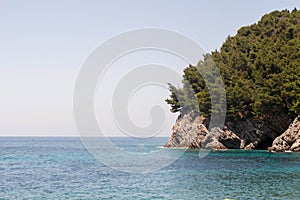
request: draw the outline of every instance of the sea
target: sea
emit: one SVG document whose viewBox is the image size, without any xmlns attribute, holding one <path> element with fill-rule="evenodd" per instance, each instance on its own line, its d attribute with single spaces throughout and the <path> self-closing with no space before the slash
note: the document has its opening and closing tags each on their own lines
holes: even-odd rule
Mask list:
<svg viewBox="0 0 300 200">
<path fill-rule="evenodd" d="M 199 200 L 206 199 L 234 200 L 241 199 L 273 199 L 300 200 L 300 153 L 272 153 L 262 150 L 249 151 L 243 150 L 209 151 L 205 156 L 199 157 L 199 150 L 175 149 L 162 149 L 168 138 L 153 138 L 148 141 L 131 138 L 108 138 L 111 142 L 125 151 L 142 152 L 156 151 L 170 151 L 182 154 L 173 162 L 154 171 L 144 173 L 126 172 L 115 169 L 102 162 L 86 149 L 80 138 L 50 137 L 0 137 L 0 199 L 94 199 L 132 199 L 136 200 L 169 199 L 184 199 L 188 200 L 195 199 Z M 117 162 L 122 163 L 122 158 L 118 157 Z M 156 165 L 161 164 L 153 159 Z"/>
</svg>

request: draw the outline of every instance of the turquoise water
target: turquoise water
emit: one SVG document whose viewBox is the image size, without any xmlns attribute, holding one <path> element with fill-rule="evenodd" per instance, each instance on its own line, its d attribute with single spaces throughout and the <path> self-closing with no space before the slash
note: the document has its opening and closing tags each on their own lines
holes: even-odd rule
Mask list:
<svg viewBox="0 0 300 200">
<path fill-rule="evenodd" d="M 91 156 L 85 149 L 78 138 L 0 138 L 0 199 L 300 199 L 300 153 L 271 153 L 264 151 L 242 151 L 238 150 L 222 151 L 212 151 L 205 157 L 199 160 L 198 151 L 187 151 L 174 163 L 156 172 L 144 174 L 135 174 L 116 171 L 102 164 Z M 167 138 L 156 138 L 146 143 L 146 141 L 121 138 L 112 138 L 111 140 L 122 148 L 133 151 L 138 151 L 156 149 L 166 142 Z M 184 151 L 175 149 L 171 151 Z"/>
</svg>

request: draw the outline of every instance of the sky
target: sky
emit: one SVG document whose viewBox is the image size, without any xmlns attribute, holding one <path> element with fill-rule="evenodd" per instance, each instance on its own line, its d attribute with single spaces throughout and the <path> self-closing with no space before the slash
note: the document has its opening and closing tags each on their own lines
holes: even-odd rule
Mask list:
<svg viewBox="0 0 300 200">
<path fill-rule="evenodd" d="M 73 94 L 75 82 L 82 65 L 93 50 L 100 44 L 112 37 L 123 32 L 139 28 L 150 27 L 157 27 L 176 31 L 189 37 L 198 43 L 208 52 L 219 48 L 228 35 L 234 35 L 239 27 L 255 23 L 265 14 L 271 11 L 276 10 L 299 8 L 300 4 L 299 0 L 254 0 L 250 1 L 232 0 L 164 0 L 140 1 L 136 0 L 118 1 L 114 0 L 106 1 L 12 1 L 0 0 L 0 90 L 1 94 L 0 105 L 0 136 L 77 136 L 76 126 L 73 115 Z M 144 126 L 149 122 L 149 105 L 162 103 L 167 115 L 165 126 L 159 136 L 169 136 L 177 115 L 168 113 L 168 107 L 163 101 L 168 91 L 153 87 L 143 92 L 137 93 L 129 105 L 131 119 Z M 155 52 L 147 53 L 137 53 L 115 63 L 112 70 L 106 79 L 108 83 L 98 83 L 106 86 L 106 91 L 113 90 L 125 69 L 129 70 L 131 65 L 144 64 L 140 61 L 165 62 L 170 65 L 174 65 L 177 71 L 182 71 L 187 64 L 175 58 L 173 60 L 167 55 Z M 108 99 L 105 107 L 95 105 L 95 112 L 100 124 L 104 126 L 108 136 L 118 136 L 123 134 L 114 124 Z M 105 97 L 95 94 L 95 102 L 101 102 Z M 156 94 L 145 100 L 145 95 L 150 92 Z"/>
</svg>

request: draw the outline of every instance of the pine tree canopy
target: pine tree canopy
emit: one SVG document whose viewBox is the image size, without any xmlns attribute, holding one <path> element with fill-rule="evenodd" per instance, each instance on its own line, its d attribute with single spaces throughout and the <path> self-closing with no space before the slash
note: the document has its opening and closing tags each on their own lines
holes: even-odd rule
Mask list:
<svg viewBox="0 0 300 200">
<path fill-rule="evenodd" d="M 212 111 L 211 108 L 212 103 L 219 103 L 211 101 L 210 93 L 215 91 L 209 91 L 204 78 L 199 72 L 202 68 L 209 67 L 210 63 L 208 58 L 211 58 L 219 69 L 225 86 L 227 106 L 227 117 L 235 119 L 243 119 L 251 117 L 256 118 L 263 118 L 272 114 L 282 112 L 294 115 L 300 115 L 300 11 L 296 9 L 292 11 L 285 10 L 272 12 L 263 16 L 257 23 L 240 28 L 235 36 L 229 36 L 223 44 L 220 49 L 204 56 L 204 59 L 195 66 L 190 65 L 184 70 L 183 81 L 183 88 L 179 88 L 169 85 L 171 95 L 166 101 L 171 107 L 171 112 L 187 112 L 196 108 L 203 116 L 209 116 Z M 206 78 L 213 77 L 213 71 L 211 77 L 208 73 Z M 218 84 L 218 80 L 214 80 L 214 84 Z"/>
</svg>

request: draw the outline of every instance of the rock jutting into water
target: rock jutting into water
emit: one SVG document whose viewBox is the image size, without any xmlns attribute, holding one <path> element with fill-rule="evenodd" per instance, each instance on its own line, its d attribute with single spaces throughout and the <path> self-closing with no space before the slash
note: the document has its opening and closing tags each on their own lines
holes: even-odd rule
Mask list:
<svg viewBox="0 0 300 200">
<path fill-rule="evenodd" d="M 291 119 L 288 115 L 282 114 L 275 115 L 269 118 L 269 120 L 260 121 L 247 119 L 247 120 L 236 122 L 230 121 L 226 122 L 223 128 L 213 128 L 208 132 L 208 119 L 200 115 L 196 115 L 193 113 L 184 114 L 179 116 L 172 130 L 172 134 L 165 146 L 165 147 L 174 148 L 180 147 L 189 148 L 222 149 L 266 149 L 272 145 L 271 151 L 283 151 L 287 150 L 292 151 L 300 151 L 300 120 L 298 116 L 294 121 L 294 123 L 289 126 Z"/>
<path fill-rule="evenodd" d="M 281 152 L 287 151 L 300 152 L 300 116 L 298 116 L 285 132 L 274 140 L 271 147 L 267 149 L 270 151 Z"/>
<path fill-rule="evenodd" d="M 170 96 L 165 101 L 171 106 L 170 111 L 174 113 L 178 112 L 179 116 L 173 128 L 173 132 L 165 147 L 203 148 L 214 149 L 260 149 L 274 151 L 300 151 L 300 141 L 299 136 L 300 124 L 299 120 L 300 112 L 300 67 L 299 53 L 300 41 L 300 11 L 295 9 L 291 11 L 287 10 L 275 11 L 265 15 L 256 23 L 239 28 L 234 36 L 228 36 L 225 41 L 219 49 L 207 54 L 196 64 L 191 64 L 184 69 L 182 79 L 182 87 L 176 87 L 169 83 Z M 220 127 L 209 127 L 209 116 L 222 116 L 226 111 L 226 120 L 224 125 L 217 125 L 212 121 L 211 125 Z M 223 88 L 226 94 L 225 98 Z"/>
</svg>

